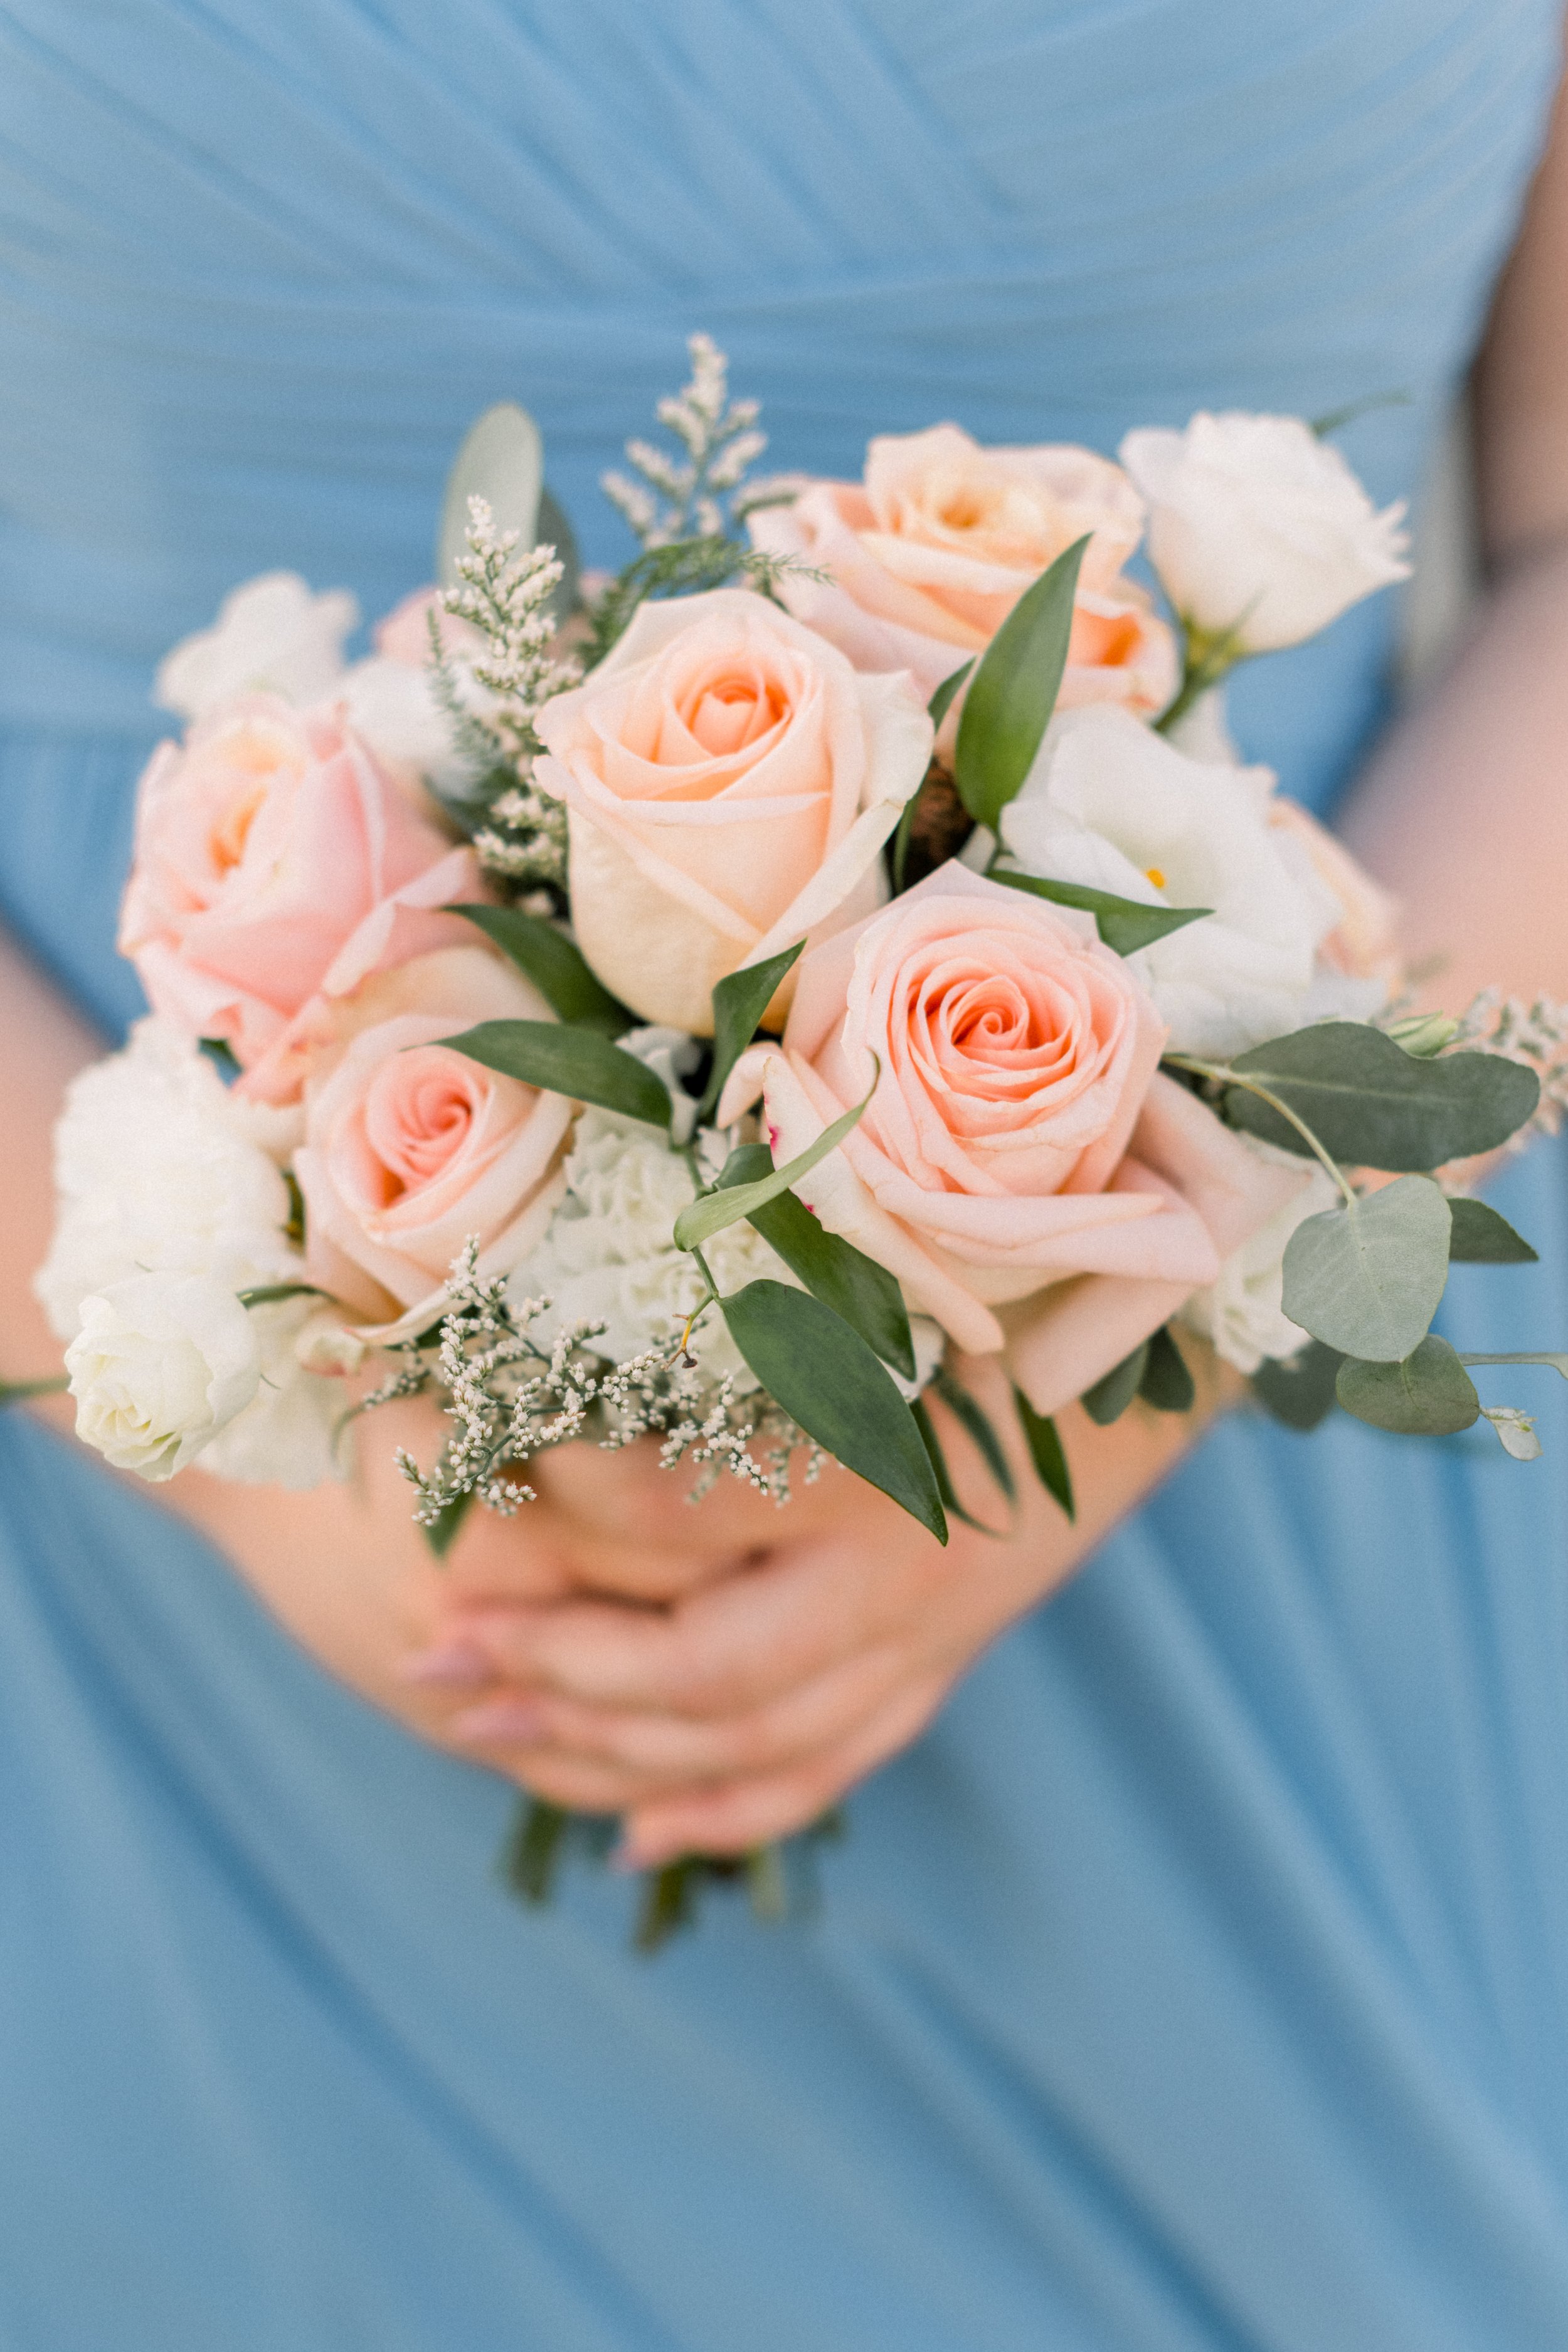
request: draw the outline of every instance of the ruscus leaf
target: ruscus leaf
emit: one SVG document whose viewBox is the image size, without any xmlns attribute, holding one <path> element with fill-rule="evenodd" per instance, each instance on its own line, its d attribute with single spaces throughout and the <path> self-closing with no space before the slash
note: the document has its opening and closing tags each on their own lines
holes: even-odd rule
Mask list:
<svg viewBox="0 0 1568 2352">
<path fill-rule="evenodd" d="M 1306 1219 L 1290 1236 L 1283 1259 L 1283 1311 L 1289 1319 L 1345 1356 L 1397 1363 L 1411 1354 L 1428 1329 L 1446 1286 L 1450 1224 L 1447 1201 L 1431 1178 L 1408 1174 L 1370 1196 Z"/>
<path fill-rule="evenodd" d="M 944 1513 L 977 1532 L 994 1535 L 1004 1532 L 988 1528 L 966 1509 L 957 1496 L 940 1441 L 923 1400 L 919 1397 L 910 1402 L 910 1409 L 930 1459 Z"/>
<path fill-rule="evenodd" d="M 1466 1196 L 1449 1196 L 1452 1226 L 1449 1259 L 1456 1263 L 1521 1264 L 1539 1262 L 1539 1254 L 1500 1213 L 1482 1201 Z"/>
<path fill-rule="evenodd" d="M 719 1302 L 739 1351 L 769 1393 L 818 1444 L 898 1504 L 944 1544 L 947 1528 L 935 1475 L 916 1422 L 885 1367 L 857 1331 L 812 1294 L 762 1277 Z"/>
<path fill-rule="evenodd" d="M 492 940 L 540 991 L 562 1022 L 593 1028 L 614 1039 L 635 1024 L 635 1018 L 600 982 L 572 940 L 552 923 L 514 908 L 458 903 L 444 910 L 466 918 Z"/>
<path fill-rule="evenodd" d="M 706 1118 L 711 1112 L 737 1060 L 752 1041 L 769 1003 L 804 950 L 804 940 L 760 964 L 743 967 L 725 976 L 713 987 L 712 995 L 714 1029 L 711 1070 L 700 1108 L 700 1118 Z"/>
<path fill-rule="evenodd" d="M 959 726 L 954 760 L 954 782 L 966 811 L 977 822 L 998 831 L 1001 813 L 1024 783 L 1052 715 L 1067 660 L 1079 572 L 1089 540 L 1087 534 L 1073 544 L 1026 591 L 993 639 L 972 678 Z"/>
<path fill-rule="evenodd" d="M 1138 1396 L 1157 1412 L 1179 1414 L 1191 1411 L 1195 1402 L 1196 1390 L 1193 1376 L 1168 1327 L 1163 1327 L 1150 1336 L 1146 1362 L 1138 1387 Z"/>
<path fill-rule="evenodd" d="M 1325 1022 L 1262 1045 L 1235 1058 L 1231 1067 L 1258 1080 L 1289 1105 L 1341 1165 L 1418 1173 L 1497 1148 L 1528 1121 L 1539 1103 L 1540 1081 L 1528 1067 L 1498 1055 L 1468 1051 L 1424 1058 L 1410 1055 L 1384 1033 L 1363 1023 Z M 1226 1089 L 1224 1110 L 1231 1123 L 1300 1156 L 1310 1150 L 1301 1136 L 1268 1104 L 1239 1087 Z"/>
<path fill-rule="evenodd" d="M 850 1323 L 883 1360 L 911 1381 L 916 1376 L 916 1362 L 908 1314 L 898 1283 L 889 1272 L 840 1236 L 828 1232 L 792 1192 L 784 1192 L 752 1210 L 749 1221 L 812 1293 Z M 773 1170 L 772 1157 L 765 1144 L 741 1146 L 731 1152 L 719 1181 L 721 1186 L 762 1182 Z"/>
<path fill-rule="evenodd" d="M 488 1022 L 438 1042 L 497 1071 L 528 1084 L 660 1127 L 669 1126 L 671 1105 L 666 1087 L 651 1069 L 593 1028 L 566 1024 L 500 1020 Z"/>
<path fill-rule="evenodd" d="M 928 713 L 934 728 L 939 733 L 951 705 L 975 666 L 973 659 L 963 664 L 938 685 L 928 701 Z"/>
<path fill-rule="evenodd" d="M 995 1429 L 976 1399 L 944 1368 L 936 1373 L 931 1386 L 968 1435 L 1006 1500 L 1015 1501 L 1016 1490 L 1011 1466 Z"/>
<path fill-rule="evenodd" d="M 1099 1426 L 1110 1426 L 1120 1418 L 1137 1394 L 1145 1371 L 1149 1354 L 1149 1344 L 1146 1340 L 1083 1392 L 1080 1400 L 1087 1413 Z"/>
<path fill-rule="evenodd" d="M 1398 1433 L 1416 1435 L 1453 1434 L 1472 1425 L 1480 1413 L 1479 1397 L 1462 1363 L 1448 1342 L 1430 1334 L 1404 1360 L 1394 1363 L 1348 1359 L 1341 1367 L 1337 1381 L 1338 1400 L 1347 1412 L 1372 1425 Z"/>
<path fill-rule="evenodd" d="M 1062 1508 L 1070 1524 L 1076 1520 L 1076 1506 L 1070 1474 L 1055 1421 L 1049 1416 L 1037 1414 L 1021 1390 L 1014 1387 L 1014 1402 L 1034 1467 L 1043 1486 Z"/>
<path fill-rule="evenodd" d="M 868 1105 L 878 1081 L 876 1077 L 864 1098 L 832 1122 L 806 1150 L 755 1182 L 722 1187 L 700 1196 L 680 1212 L 674 1224 L 674 1240 L 682 1249 L 699 1248 L 713 1234 L 743 1219 L 753 1218 L 755 1211 L 783 1194 L 837 1147 L 857 1123 Z"/>
<path fill-rule="evenodd" d="M 1090 887 L 1030 875 L 1004 865 L 992 864 L 987 878 L 1049 901 L 1093 914 L 1103 943 L 1120 955 L 1128 956 L 1214 911 L 1207 908 L 1173 908 L 1145 904 Z"/>
</svg>

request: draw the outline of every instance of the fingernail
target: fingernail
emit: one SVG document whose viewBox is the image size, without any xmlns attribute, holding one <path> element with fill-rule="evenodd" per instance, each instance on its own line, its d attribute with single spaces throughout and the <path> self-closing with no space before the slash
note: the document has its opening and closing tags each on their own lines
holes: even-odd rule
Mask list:
<svg viewBox="0 0 1568 2352">
<path fill-rule="evenodd" d="M 496 1662 L 478 1644 L 460 1636 L 452 1637 L 409 1654 L 399 1663 L 395 1670 L 400 1680 L 409 1684 L 453 1688 L 477 1688 L 497 1678 Z"/>
<path fill-rule="evenodd" d="M 458 1738 L 478 1743 L 498 1742 L 525 1744 L 537 1739 L 544 1727 L 544 1710 L 533 1700 L 509 1697 L 487 1701 L 467 1709 L 454 1719 L 450 1729 Z"/>
</svg>

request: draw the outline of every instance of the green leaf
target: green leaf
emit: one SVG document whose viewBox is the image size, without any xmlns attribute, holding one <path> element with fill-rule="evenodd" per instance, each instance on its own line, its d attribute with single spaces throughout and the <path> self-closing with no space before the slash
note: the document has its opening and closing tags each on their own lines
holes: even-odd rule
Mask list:
<svg viewBox="0 0 1568 2352">
<path fill-rule="evenodd" d="M 749 1183 L 722 1187 L 700 1196 L 680 1212 L 674 1224 L 674 1241 L 683 1249 L 700 1248 L 712 1234 L 742 1219 L 754 1219 L 754 1212 L 784 1192 L 834 1150 L 858 1121 L 869 1103 L 879 1076 L 879 1071 L 864 1098 L 832 1122 L 811 1146 L 766 1177 Z"/>
<path fill-rule="evenodd" d="M 763 1277 L 719 1303 L 741 1354 L 772 1397 L 818 1444 L 909 1512 L 942 1543 L 947 1540 L 947 1528 L 935 1476 L 916 1422 L 885 1367 L 856 1330 L 811 1294 Z"/>
<path fill-rule="evenodd" d="M 1016 1488 L 1010 1464 L 994 1425 L 978 1402 L 944 1367 L 935 1373 L 932 1387 L 970 1438 L 1005 1498 L 1011 1503 L 1016 1499 Z"/>
<path fill-rule="evenodd" d="M 1069 1522 L 1076 1521 L 1076 1507 L 1069 1469 L 1054 1419 L 1037 1413 L 1021 1390 L 1014 1388 L 1015 1404 L 1036 1472 L 1044 1486 L 1062 1508 Z"/>
<path fill-rule="evenodd" d="M 502 1074 L 549 1091 L 665 1128 L 670 1124 L 671 1102 L 665 1086 L 652 1070 L 593 1028 L 556 1022 L 489 1021 L 438 1042 Z"/>
<path fill-rule="evenodd" d="M 63 1375 L 14 1383 L 0 1382 L 0 1410 L 48 1395 L 65 1393 L 68 1388 L 68 1379 Z"/>
<path fill-rule="evenodd" d="M 975 1531 L 995 1536 L 1004 1531 L 988 1528 L 965 1507 L 958 1498 L 939 1438 L 922 1398 L 910 1402 L 910 1410 L 926 1449 L 936 1481 L 940 1499 L 945 1513 Z"/>
<path fill-rule="evenodd" d="M 1341 1351 L 1311 1339 L 1289 1360 L 1265 1360 L 1251 1376 L 1252 1391 L 1271 1416 L 1292 1429 L 1307 1433 L 1318 1427 L 1336 1404 L 1335 1382 L 1339 1368 L 1345 1360 Z"/>
<path fill-rule="evenodd" d="M 447 485 L 437 547 L 437 580 L 443 588 L 458 585 L 458 559 L 468 551 L 468 499 L 476 494 L 489 501 L 498 532 L 517 529 L 521 549 L 529 550 L 536 543 L 543 475 L 542 441 L 532 417 L 517 404 L 504 401 L 487 409 L 469 429 L 457 453 Z"/>
<path fill-rule="evenodd" d="M 721 980 L 712 990 L 713 1021 L 713 1055 L 710 1076 L 700 1108 L 699 1117 L 705 1119 L 711 1112 L 736 1062 L 755 1035 L 759 1023 L 780 985 L 804 950 L 804 940 L 760 964 L 742 967 Z"/>
<path fill-rule="evenodd" d="M 239 1304 L 248 1309 L 306 1296 L 325 1297 L 329 1295 L 312 1284 L 289 1281 L 245 1288 L 236 1294 Z"/>
<path fill-rule="evenodd" d="M 1030 875 L 994 863 L 987 878 L 1060 905 L 1087 911 L 1095 917 L 1102 942 L 1119 955 L 1128 956 L 1213 911 L 1206 908 L 1175 908 L 1148 905 L 1090 887 Z"/>
<path fill-rule="evenodd" d="M 1028 774 L 1054 709 L 1067 661 L 1078 576 L 1089 537 L 1086 534 L 1070 547 L 1026 590 L 995 635 L 973 675 L 959 725 L 954 762 L 954 782 L 965 809 L 975 821 L 998 831 L 1000 816 Z"/>
<path fill-rule="evenodd" d="M 1345 1355 L 1382 1362 L 1398 1362 L 1411 1354 L 1428 1329 L 1446 1286 L 1450 1227 L 1448 1202 L 1428 1176 L 1407 1175 L 1364 1199 L 1305 1219 L 1290 1237 L 1283 1259 L 1283 1311 L 1289 1319 Z"/>
<path fill-rule="evenodd" d="M 1164 1326 L 1150 1336 L 1146 1363 L 1137 1389 L 1139 1397 L 1155 1410 L 1165 1413 L 1184 1413 L 1193 1410 L 1196 1392 L 1193 1377 L 1169 1328 Z"/>
<path fill-rule="evenodd" d="M 1405 1360 L 1396 1362 L 1345 1360 L 1338 1373 L 1337 1394 L 1342 1407 L 1360 1420 L 1383 1429 L 1411 1435 L 1450 1435 L 1469 1427 L 1480 1414 L 1479 1395 L 1458 1355 L 1445 1339 L 1430 1334 Z"/>
<path fill-rule="evenodd" d="M 974 667 L 973 657 L 945 678 L 934 690 L 928 702 L 928 712 L 934 729 L 939 731 L 952 703 Z"/>
<path fill-rule="evenodd" d="M 437 1559 L 444 1559 L 464 1522 L 474 1501 L 474 1491 L 470 1488 L 444 1507 L 434 1521 L 424 1526 L 422 1531 L 428 1548 Z"/>
<path fill-rule="evenodd" d="M 513 1893 L 533 1906 L 549 1902 L 570 1819 L 565 1810 L 537 1798 L 524 1797 L 517 1808 L 512 1828 L 500 1859 L 501 1875 Z"/>
<path fill-rule="evenodd" d="M 558 622 L 567 619 L 581 607 L 581 559 L 571 521 L 546 486 L 541 493 L 535 527 L 537 541 L 553 546 L 563 574 L 549 600 L 548 610 Z"/>
<path fill-rule="evenodd" d="M 791 1191 L 752 1210 L 750 1222 L 809 1290 L 855 1328 L 882 1360 L 912 1381 L 917 1371 L 907 1308 L 894 1276 L 843 1238 L 828 1232 Z M 731 1154 L 719 1181 L 721 1187 L 762 1181 L 773 1171 L 772 1156 L 764 1144 L 740 1146 Z"/>
<path fill-rule="evenodd" d="M 1533 1071 L 1501 1055 L 1468 1051 L 1432 1058 L 1412 1057 L 1383 1033 L 1363 1024 L 1329 1021 L 1268 1043 L 1236 1057 L 1231 1067 L 1259 1079 L 1292 1108 L 1340 1163 L 1392 1171 L 1425 1171 L 1498 1147 L 1530 1119 L 1539 1101 L 1540 1083 Z M 1230 1087 L 1225 1097 L 1225 1113 L 1232 1124 L 1300 1156 L 1309 1152 L 1302 1137 L 1266 1104 L 1242 1088 Z"/>
<path fill-rule="evenodd" d="M 1084 1392 L 1080 1401 L 1091 1419 L 1100 1426 L 1111 1426 L 1128 1407 L 1139 1391 L 1148 1361 L 1150 1345 L 1146 1340 Z"/>
<path fill-rule="evenodd" d="M 572 940 L 552 923 L 514 908 L 458 903 L 444 910 L 466 918 L 488 936 L 536 986 L 562 1022 L 593 1028 L 613 1038 L 635 1024 L 635 1018 L 600 982 Z"/>
<path fill-rule="evenodd" d="M 1457 1263 L 1516 1264 L 1538 1262 L 1539 1254 L 1497 1211 L 1479 1200 L 1461 1196 L 1448 1199 L 1452 1223 L 1450 1260 Z"/>
</svg>

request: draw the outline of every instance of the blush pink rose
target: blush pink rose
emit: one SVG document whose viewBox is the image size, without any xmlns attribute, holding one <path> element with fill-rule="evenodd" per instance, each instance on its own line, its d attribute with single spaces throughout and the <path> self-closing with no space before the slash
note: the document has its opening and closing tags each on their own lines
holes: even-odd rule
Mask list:
<svg viewBox="0 0 1568 2352">
<path fill-rule="evenodd" d="M 572 925 L 579 947 L 600 979 L 643 1018 L 705 1035 L 711 1031 L 711 988 L 729 972 L 868 911 L 886 895 L 879 852 L 929 766 L 933 730 L 908 676 L 860 676 L 841 652 L 761 596 L 737 589 L 689 597 L 644 604 L 618 645 L 583 686 L 551 698 L 535 721 L 548 754 L 535 763 L 536 784 L 568 806 Z"/>
<path fill-rule="evenodd" d="M 443 905 L 480 896 L 480 876 L 472 850 L 453 845 L 409 800 L 336 712 L 298 713 L 277 698 L 256 696 L 233 704 L 191 729 L 184 745 L 160 745 L 140 784 L 133 865 L 121 911 L 120 948 L 134 963 L 153 1008 L 194 1034 L 226 1041 L 242 1065 L 246 1092 L 270 1102 L 293 1100 L 303 1079 L 301 1036 L 319 1018 L 321 1000 L 346 996 L 374 972 L 469 933 L 462 919 L 441 914 Z"/>
<path fill-rule="evenodd" d="M 869 445 L 863 483 L 814 482 L 790 505 L 762 509 L 748 524 L 758 547 L 832 575 L 826 583 L 785 574 L 779 590 L 790 608 L 867 670 L 909 669 L 926 698 L 967 658 L 982 654 L 1026 587 L 1080 535 L 1093 533 L 1083 561 L 1058 709 L 1108 700 L 1151 717 L 1172 698 L 1181 673 L 1174 638 L 1143 591 L 1121 573 L 1142 532 L 1144 505 L 1122 469 L 1089 451 L 1068 446 L 984 448 L 948 423 L 914 435 L 875 438 Z M 956 732 L 957 704 L 943 725 L 944 749 Z"/>
<path fill-rule="evenodd" d="M 1258 1158 L 1188 1094 L 1156 1073 L 1165 1033 L 1151 1002 L 1121 961 L 1095 938 L 1092 922 L 948 864 L 884 911 L 806 954 L 781 1048 L 753 1047 L 733 1073 L 718 1116 L 732 1118 L 761 1087 L 770 1143 L 779 1162 L 802 1151 L 866 1091 L 878 1059 L 877 1091 L 858 1127 L 796 1189 L 822 1222 L 895 1274 L 911 1305 L 934 1317 L 967 1353 L 1007 1352 L 1015 1376 L 1042 1412 L 1075 1398 L 1217 1273 L 1222 1256 L 1299 1181 Z"/>
<path fill-rule="evenodd" d="M 310 1280 L 377 1325 L 415 1328 L 430 1319 L 450 1266 L 470 1235 L 479 1241 L 479 1270 L 488 1275 L 511 1270 L 542 1241 L 564 1185 L 562 1159 L 576 1105 L 489 1070 L 437 1041 L 484 1020 L 553 1018 L 547 1003 L 521 973 L 480 946 L 435 953 L 370 984 L 362 1008 L 387 1014 L 357 1030 L 316 1065 L 306 1090 L 305 1137 L 293 1163 L 306 1208 L 306 1260 Z"/>
<path fill-rule="evenodd" d="M 434 615 L 444 650 L 450 656 L 469 660 L 487 652 L 488 640 L 477 626 L 444 610 L 440 591 L 433 585 L 413 592 L 376 625 L 373 634 L 377 655 L 405 667 L 424 670 L 430 661 L 429 619 Z"/>
</svg>

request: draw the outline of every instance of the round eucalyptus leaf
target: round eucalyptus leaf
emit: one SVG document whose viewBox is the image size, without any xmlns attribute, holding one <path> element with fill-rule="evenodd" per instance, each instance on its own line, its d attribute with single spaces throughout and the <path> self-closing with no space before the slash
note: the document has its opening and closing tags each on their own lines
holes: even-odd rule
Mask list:
<svg viewBox="0 0 1568 2352">
<path fill-rule="evenodd" d="M 1403 1435 L 1450 1435 L 1471 1426 L 1480 1412 L 1478 1392 L 1451 1345 L 1435 1335 L 1427 1335 L 1404 1361 L 1389 1363 L 1348 1360 L 1341 1366 L 1336 1383 L 1338 1400 L 1347 1412 L 1371 1424 Z"/>
<path fill-rule="evenodd" d="M 1396 1363 L 1410 1355 L 1428 1330 L 1446 1286 L 1450 1227 L 1449 1206 L 1439 1187 L 1428 1177 L 1410 1174 L 1365 1198 L 1306 1220 L 1290 1237 L 1283 1260 L 1283 1309 L 1287 1317 L 1321 1341 L 1351 1357 Z"/>
<path fill-rule="evenodd" d="M 466 551 L 469 497 L 480 496 L 489 502 L 498 532 L 516 529 L 522 549 L 536 543 L 543 477 L 542 439 L 531 416 L 517 404 L 504 401 L 485 411 L 471 427 L 458 448 L 447 485 L 437 546 L 437 580 L 443 588 L 458 584 L 458 560 Z"/>
</svg>

